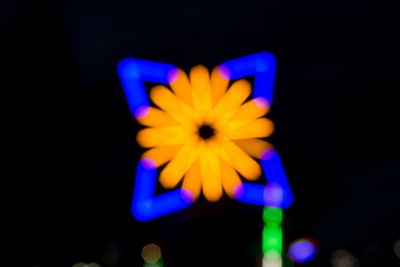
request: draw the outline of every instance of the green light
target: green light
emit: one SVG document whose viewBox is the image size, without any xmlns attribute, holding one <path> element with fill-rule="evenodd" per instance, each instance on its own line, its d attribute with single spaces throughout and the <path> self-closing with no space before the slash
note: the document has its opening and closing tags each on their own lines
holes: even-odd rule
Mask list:
<svg viewBox="0 0 400 267">
<path fill-rule="evenodd" d="M 263 211 L 264 228 L 263 229 L 262 247 L 264 256 L 263 259 L 263 266 L 282 266 L 282 229 L 281 225 L 283 216 L 282 209 L 274 207 L 265 207 Z"/>
<path fill-rule="evenodd" d="M 282 213 L 282 209 L 274 207 L 265 207 L 263 213 L 263 218 L 264 222 L 269 224 L 273 223 L 280 224 L 282 221 L 282 217 L 283 217 Z"/>
<path fill-rule="evenodd" d="M 279 255 L 282 251 L 282 230 L 280 225 L 267 223 L 263 230 L 263 252 L 264 254 L 271 251 L 275 251 L 279 253 Z"/>
</svg>

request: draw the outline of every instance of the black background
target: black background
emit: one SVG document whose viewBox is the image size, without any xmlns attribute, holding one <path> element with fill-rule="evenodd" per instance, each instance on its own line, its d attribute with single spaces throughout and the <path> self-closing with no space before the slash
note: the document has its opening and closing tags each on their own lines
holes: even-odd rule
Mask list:
<svg viewBox="0 0 400 267">
<path fill-rule="evenodd" d="M 117 62 L 127 56 L 170 63 L 188 70 L 199 62 L 210 68 L 224 61 L 263 51 L 269 51 L 276 55 L 278 63 L 273 106 L 269 117 L 275 122 L 276 130 L 271 139 L 281 156 L 296 201 L 284 214 L 284 248 L 299 237 L 312 237 L 319 242 L 318 258 L 302 266 L 330 266 L 331 253 L 337 249 L 347 249 L 358 259 L 361 266 L 400 266 L 391 246 L 400 236 L 400 175 L 398 91 L 400 87 L 399 76 L 398 6 L 384 1 L 298 1 L 291 3 L 284 1 L 154 1 L 2 1 L 0 11 L 0 83 L 2 95 L 5 166 L 6 174 L 1 179 L 12 182 L 5 202 L 11 223 L 5 230 L 11 237 L 8 247 L 12 249 L 12 266 L 69 266 L 78 262 L 96 262 L 103 266 L 142 266 L 141 249 L 147 243 L 154 242 L 161 246 L 166 266 L 261 266 L 262 208 L 233 202 L 226 197 L 218 203 L 210 203 L 200 200 L 187 209 L 144 224 L 136 221 L 130 213 L 136 163 L 142 151 L 134 141 L 138 126 L 129 112 L 116 71 Z"/>
</svg>

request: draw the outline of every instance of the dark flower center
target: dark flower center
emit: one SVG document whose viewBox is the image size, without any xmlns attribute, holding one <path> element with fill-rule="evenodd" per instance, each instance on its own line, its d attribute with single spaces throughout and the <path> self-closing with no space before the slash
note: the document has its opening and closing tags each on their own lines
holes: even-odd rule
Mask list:
<svg viewBox="0 0 400 267">
<path fill-rule="evenodd" d="M 215 130 L 210 125 L 204 124 L 206 125 L 201 125 L 198 130 L 198 133 L 201 138 L 205 140 L 207 140 L 211 138 L 215 135 Z"/>
</svg>

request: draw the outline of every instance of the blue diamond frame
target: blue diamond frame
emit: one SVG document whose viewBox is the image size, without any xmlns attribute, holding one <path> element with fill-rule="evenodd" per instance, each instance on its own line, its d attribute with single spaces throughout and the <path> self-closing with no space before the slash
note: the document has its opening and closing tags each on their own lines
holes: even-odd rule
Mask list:
<svg viewBox="0 0 400 267">
<path fill-rule="evenodd" d="M 131 209 L 133 216 L 140 221 L 147 221 L 187 207 L 192 204 L 183 189 L 176 189 L 160 195 L 154 196 L 154 192 L 156 183 L 157 169 L 140 161 L 137 166 L 135 184 Z M 169 64 L 133 58 L 126 58 L 119 62 L 117 69 L 129 108 L 134 117 L 138 116 L 141 109 L 149 106 L 149 100 L 145 88 L 144 82 L 151 82 L 163 84 L 168 84 L 168 73 L 177 67 Z M 284 171 L 279 155 L 276 151 L 271 150 L 268 158 L 260 160 L 262 168 L 268 184 L 264 185 L 243 182 L 240 194 L 236 199 L 241 202 L 267 206 L 275 206 L 281 208 L 287 208 L 293 203 L 293 196 Z M 266 52 L 256 54 L 224 62 L 220 64 L 229 70 L 231 80 L 254 76 L 253 98 L 264 97 L 272 105 L 274 80 L 276 69 L 276 60 L 273 54 Z M 270 201 L 275 197 L 278 196 L 278 201 Z"/>
</svg>

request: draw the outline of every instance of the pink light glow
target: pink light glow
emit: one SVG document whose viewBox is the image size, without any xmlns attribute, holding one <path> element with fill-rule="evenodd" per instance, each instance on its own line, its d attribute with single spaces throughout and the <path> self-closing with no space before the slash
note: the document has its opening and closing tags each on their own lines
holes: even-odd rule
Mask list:
<svg viewBox="0 0 400 267">
<path fill-rule="evenodd" d="M 283 197 L 283 193 L 282 189 L 279 185 L 275 184 L 270 184 L 268 185 L 267 185 L 265 190 L 264 193 L 264 199 L 267 206 L 280 207 L 282 203 Z"/>
<path fill-rule="evenodd" d="M 167 80 L 169 84 L 172 84 L 173 83 L 178 79 L 179 75 L 179 69 L 177 68 L 170 70 L 169 73 L 167 75 Z"/>
<path fill-rule="evenodd" d="M 259 107 L 261 109 L 265 109 L 269 107 L 270 107 L 270 103 L 269 102 L 266 98 L 262 97 L 256 97 L 258 98 L 254 98 L 254 101 L 257 107 Z"/>
<path fill-rule="evenodd" d="M 189 203 L 193 203 L 194 199 L 194 197 L 191 191 L 187 189 L 183 188 L 182 188 L 180 192 L 182 197 L 185 202 Z"/>
<path fill-rule="evenodd" d="M 274 149 L 270 148 L 269 148 L 265 150 L 261 153 L 260 159 L 263 160 L 267 160 L 271 158 L 274 153 Z"/>
<path fill-rule="evenodd" d="M 147 169 L 155 169 L 157 168 L 156 163 L 153 159 L 146 157 L 145 157 L 140 160 L 143 166 Z"/>
<path fill-rule="evenodd" d="M 220 65 L 217 70 L 219 74 L 222 78 L 226 80 L 230 80 L 230 72 L 228 68 L 222 65 Z"/>
<path fill-rule="evenodd" d="M 140 119 L 146 117 L 149 112 L 149 106 L 142 106 L 137 109 L 135 113 L 135 117 L 136 119 Z"/>
<path fill-rule="evenodd" d="M 244 189 L 243 184 L 239 183 L 241 184 L 236 185 L 232 193 L 234 197 L 234 198 L 238 198 L 244 193 Z"/>
</svg>

